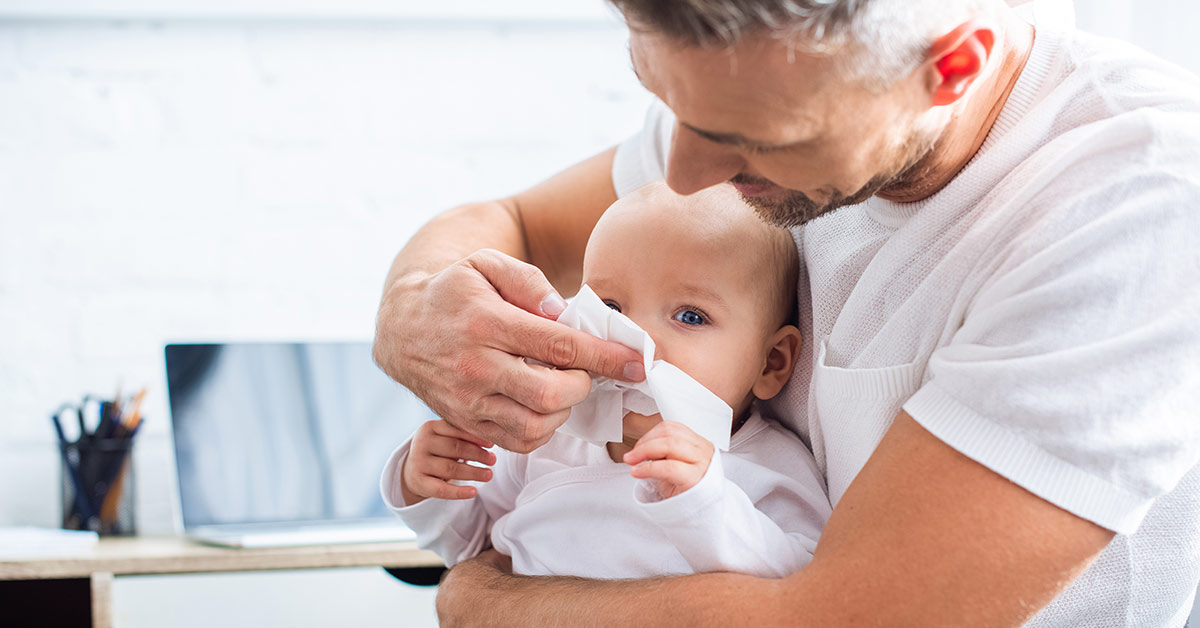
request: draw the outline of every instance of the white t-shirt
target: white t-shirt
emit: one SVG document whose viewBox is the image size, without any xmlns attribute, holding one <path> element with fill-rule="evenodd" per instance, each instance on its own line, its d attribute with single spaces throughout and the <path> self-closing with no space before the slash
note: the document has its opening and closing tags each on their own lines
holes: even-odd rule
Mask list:
<svg viewBox="0 0 1200 628">
<path fill-rule="evenodd" d="M 651 493 L 644 482 L 631 477 L 628 464 L 612 462 L 604 448 L 559 432 L 545 445 L 525 456 L 497 449 L 492 481 L 474 484 L 479 494 L 470 500 L 427 499 L 406 507 L 398 482 L 410 442 L 406 442 L 390 458 L 382 474 L 380 490 L 386 504 L 417 533 L 419 546 L 435 551 L 450 565 L 477 555 L 489 539 L 497 550 L 512 557 L 514 573 L 526 575 L 559 575 L 601 578 L 639 578 L 713 571 L 734 571 L 767 577 L 782 577 L 807 565 L 831 510 L 820 474 L 810 452 L 794 434 L 755 412 L 731 439 L 728 452 L 716 451 L 703 479 L 691 489 L 664 500 Z"/>
<path fill-rule="evenodd" d="M 772 412 L 811 445 L 835 506 L 902 408 L 945 443 L 1052 503 L 1119 534 L 1079 578 L 1026 625 L 1042 627 L 1183 626 L 1200 576 L 1200 230 L 1200 84 L 1194 76 L 1125 44 L 1079 33 L 1040 28 L 1026 68 L 979 153 L 947 187 L 926 200 L 901 205 L 876 198 L 817 219 L 793 232 L 807 269 L 799 284 L 801 323 L 807 353 Z M 619 195 L 663 177 L 674 119 L 661 104 L 652 109 L 642 132 L 619 147 L 612 174 Z"/>
</svg>

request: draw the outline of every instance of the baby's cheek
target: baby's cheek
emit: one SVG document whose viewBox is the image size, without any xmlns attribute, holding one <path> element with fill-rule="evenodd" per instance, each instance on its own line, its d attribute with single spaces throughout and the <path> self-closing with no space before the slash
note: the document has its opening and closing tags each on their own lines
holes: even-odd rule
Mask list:
<svg viewBox="0 0 1200 628">
<path fill-rule="evenodd" d="M 688 360 L 686 364 L 676 363 L 674 364 L 732 407 L 739 403 L 748 389 L 743 382 L 742 369 L 734 356 L 724 355 L 719 350 L 714 350 Z"/>
</svg>

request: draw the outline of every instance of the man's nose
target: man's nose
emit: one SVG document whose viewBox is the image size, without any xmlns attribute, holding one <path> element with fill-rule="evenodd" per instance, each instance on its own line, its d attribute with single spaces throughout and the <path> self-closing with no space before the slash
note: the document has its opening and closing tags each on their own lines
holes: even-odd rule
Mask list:
<svg viewBox="0 0 1200 628">
<path fill-rule="evenodd" d="M 666 181 L 669 187 L 677 193 L 687 195 L 728 180 L 742 171 L 746 165 L 741 156 L 729 147 L 704 139 L 682 125 L 676 124 L 673 135 L 666 171 Z"/>
</svg>

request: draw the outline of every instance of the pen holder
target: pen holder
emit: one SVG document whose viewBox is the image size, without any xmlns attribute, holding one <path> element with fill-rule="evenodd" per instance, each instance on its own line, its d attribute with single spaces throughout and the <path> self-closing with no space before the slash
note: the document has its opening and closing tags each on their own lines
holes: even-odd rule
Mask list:
<svg viewBox="0 0 1200 628">
<path fill-rule="evenodd" d="M 134 517 L 134 480 L 132 466 L 133 441 L 129 439 L 91 438 L 62 444 L 62 460 L 63 527 L 67 529 L 93 530 L 103 535 L 131 535 L 136 533 Z"/>
</svg>

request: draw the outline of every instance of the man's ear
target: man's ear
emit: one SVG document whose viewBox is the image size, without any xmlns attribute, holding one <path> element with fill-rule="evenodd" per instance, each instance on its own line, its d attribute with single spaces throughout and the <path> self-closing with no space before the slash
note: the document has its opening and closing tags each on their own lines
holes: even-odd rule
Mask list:
<svg viewBox="0 0 1200 628">
<path fill-rule="evenodd" d="M 929 82 L 933 107 L 953 104 L 962 98 L 973 83 L 983 72 L 992 53 L 995 43 L 995 32 L 991 27 L 977 21 L 968 21 L 936 39 L 931 45 L 926 56 L 925 66 Z"/>
<path fill-rule="evenodd" d="M 783 326 L 774 334 L 761 371 L 753 386 L 752 391 L 755 397 L 762 400 L 770 399 L 778 394 L 790 378 L 798 356 L 802 341 L 801 334 L 797 327 L 790 325 Z"/>
</svg>

